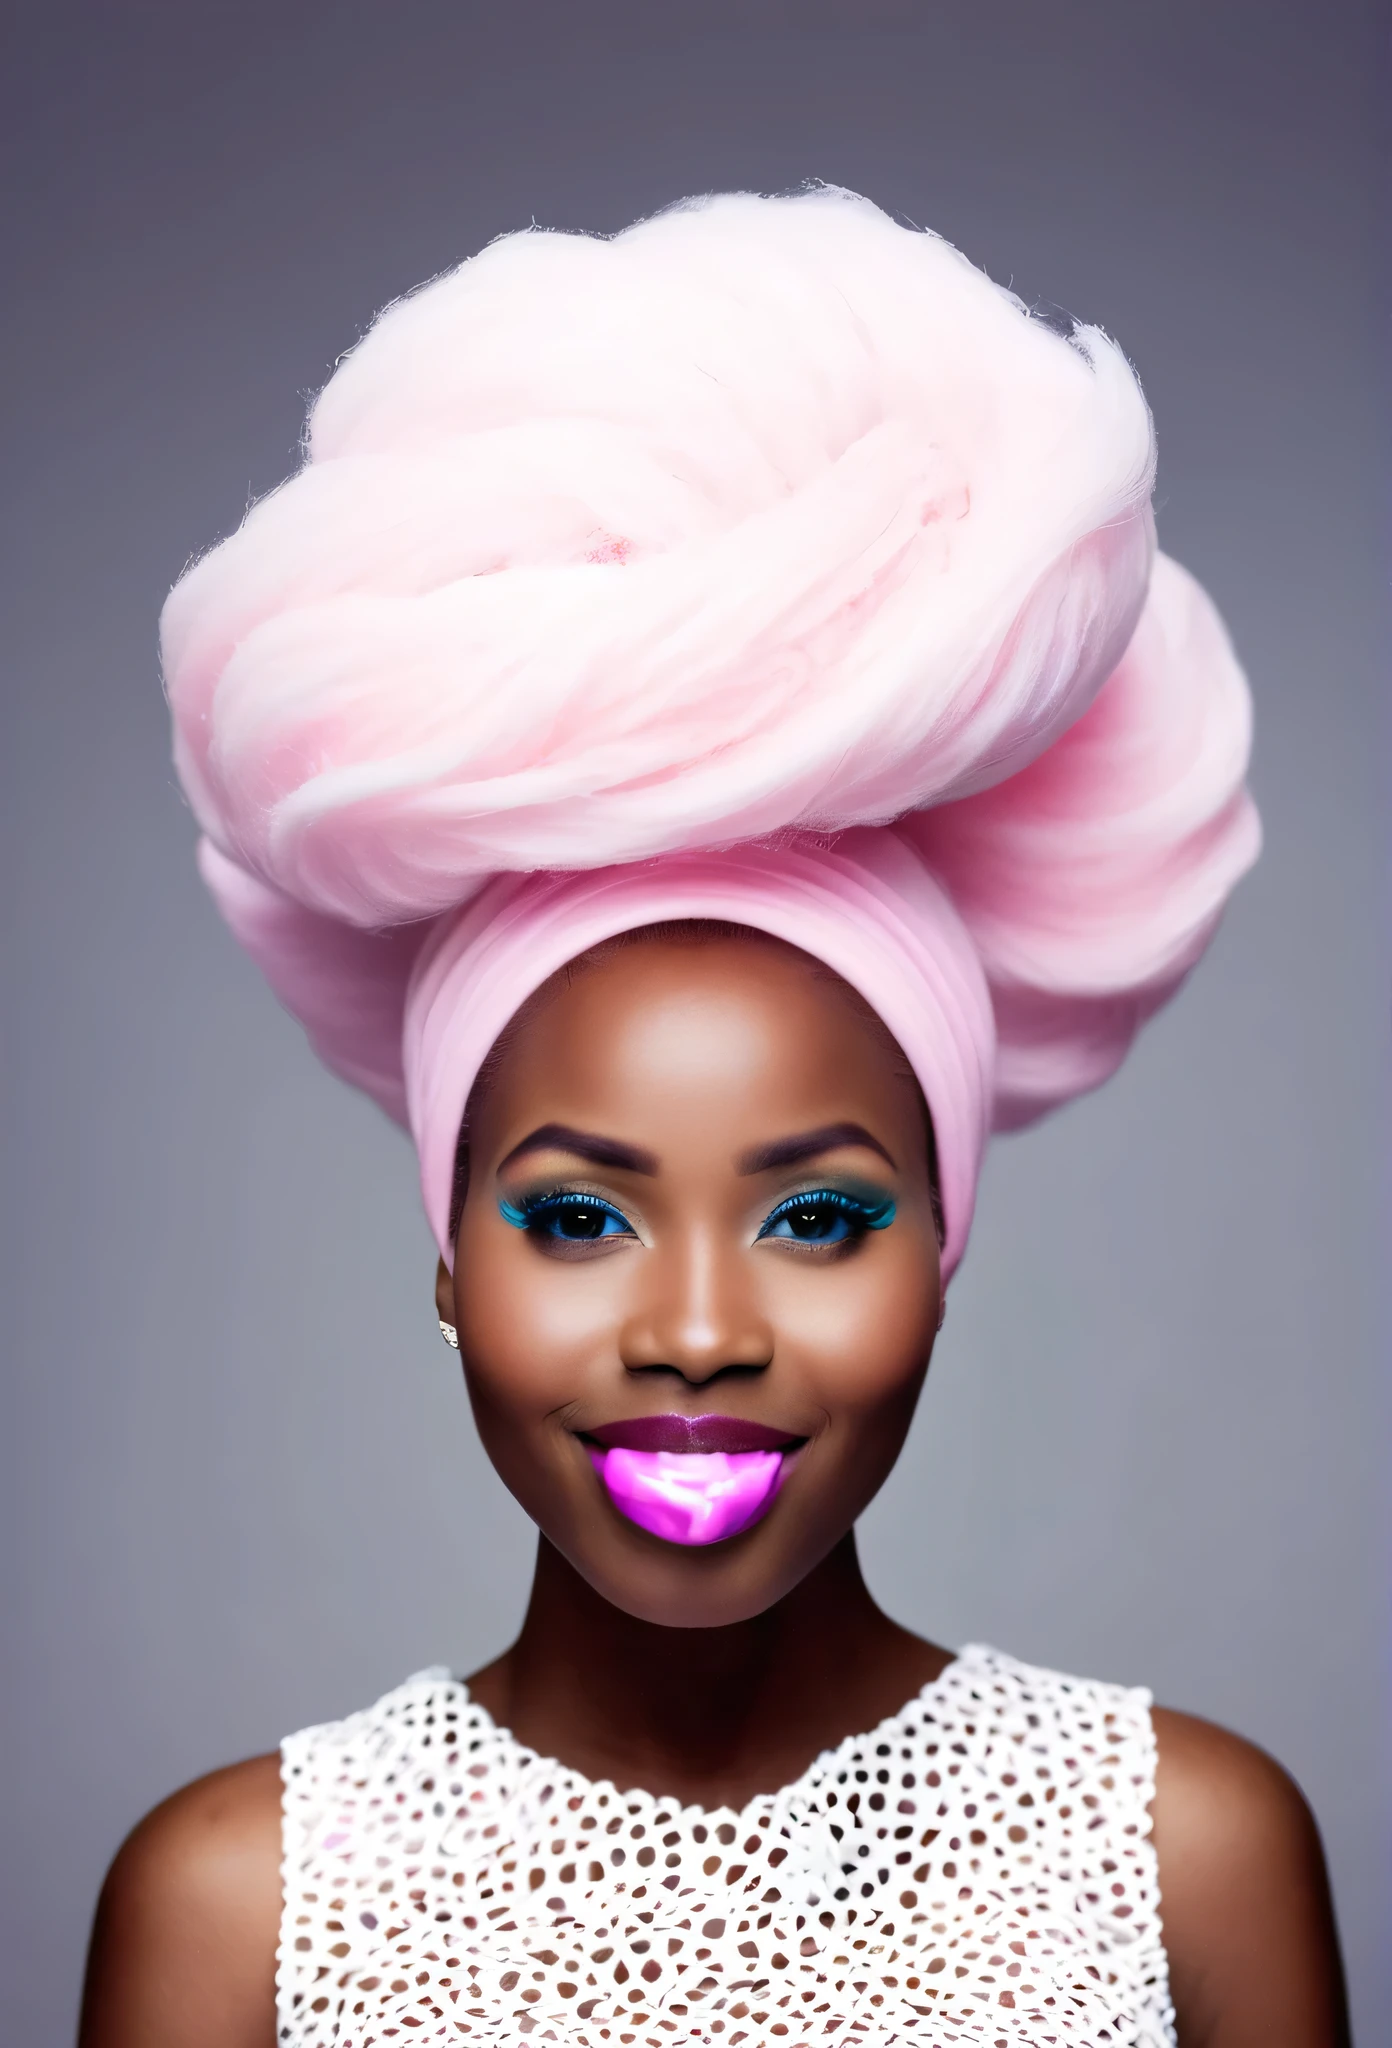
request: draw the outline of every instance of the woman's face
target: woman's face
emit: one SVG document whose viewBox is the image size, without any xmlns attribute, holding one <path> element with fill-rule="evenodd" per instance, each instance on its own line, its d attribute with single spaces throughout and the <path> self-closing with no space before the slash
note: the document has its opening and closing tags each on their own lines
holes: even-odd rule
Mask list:
<svg viewBox="0 0 1392 2048">
<path fill-rule="evenodd" d="M 440 1266 L 439 1313 L 455 1324 L 477 1427 L 500 1476 L 549 1540 L 603 1597 L 638 1618 L 668 1626 L 719 1627 L 761 1613 L 793 1588 L 846 1533 L 890 1472 L 910 1422 L 939 1321 L 941 1279 L 923 1104 L 907 1066 L 843 987 L 797 950 L 766 940 L 662 938 L 609 950 L 557 982 L 520 1021 L 471 1117 L 469 1182 L 458 1228 L 454 1279 Z"/>
</svg>

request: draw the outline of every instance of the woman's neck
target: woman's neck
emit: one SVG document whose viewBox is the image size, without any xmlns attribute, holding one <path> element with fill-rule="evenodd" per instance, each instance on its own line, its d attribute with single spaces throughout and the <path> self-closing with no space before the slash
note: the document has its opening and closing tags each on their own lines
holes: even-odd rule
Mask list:
<svg viewBox="0 0 1392 2048">
<path fill-rule="evenodd" d="M 696 1805 L 741 1807 L 757 1793 L 773 1791 L 796 1778 L 819 1753 L 851 1734 L 869 1730 L 911 1698 L 950 1661 L 948 1653 L 898 1627 L 875 1606 L 861 1573 L 853 1534 L 849 1534 L 810 1576 L 772 1609 L 743 1623 L 716 1629 L 672 1629 L 637 1620 L 603 1600 L 543 1537 L 525 1624 L 513 1648 L 470 1680 L 471 1695 L 524 1744 L 594 1779 L 610 1779 L 622 1790 L 640 1787 Z"/>
</svg>

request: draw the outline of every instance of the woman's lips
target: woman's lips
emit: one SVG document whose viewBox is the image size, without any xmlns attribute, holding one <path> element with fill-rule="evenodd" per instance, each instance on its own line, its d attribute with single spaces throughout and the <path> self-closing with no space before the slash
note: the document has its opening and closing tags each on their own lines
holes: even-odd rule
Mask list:
<svg viewBox="0 0 1392 2048">
<path fill-rule="evenodd" d="M 743 1419 L 716 1414 L 673 1414 L 641 1416 L 582 1431 L 587 1440 L 607 1448 L 678 1454 L 741 1453 L 790 1449 L 802 1440 L 796 1434 Z"/>
<path fill-rule="evenodd" d="M 729 1417 L 668 1415 L 635 1418 L 584 1432 L 591 1459 L 616 1509 L 637 1525 L 667 1541 L 692 1546 L 713 1544 L 747 1529 L 766 1512 L 776 1494 L 786 1452 L 796 1449 L 803 1439 L 759 1424 Z"/>
</svg>

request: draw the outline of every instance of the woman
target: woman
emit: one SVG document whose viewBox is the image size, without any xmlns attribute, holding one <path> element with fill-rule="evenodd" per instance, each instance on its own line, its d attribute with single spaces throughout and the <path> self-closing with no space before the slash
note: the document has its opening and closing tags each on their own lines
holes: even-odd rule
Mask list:
<svg viewBox="0 0 1392 2048">
<path fill-rule="evenodd" d="M 204 833 L 202 869 L 227 919 L 328 1063 L 410 1127 L 440 1258 L 435 1303 L 490 1457 L 541 1531 L 533 1595 L 517 1643 L 466 1683 L 425 1672 L 370 1709 L 177 1793 L 122 1848 L 98 1909 L 83 2037 L 88 2048 L 231 2048 L 394 2041 L 1107 2043 L 1324 2048 L 1345 2038 L 1336 1948 L 1314 1823 L 1289 1779 L 1247 1743 L 1129 1691 L 920 1641 L 878 1611 L 859 1572 L 853 1528 L 902 1446 L 969 1229 L 984 1140 L 1102 1082 L 1199 956 L 1258 839 L 1244 778 L 1249 700 L 1218 618 L 1192 579 L 1153 550 L 1151 422 L 1125 359 L 1095 330 L 1057 336 L 946 248 L 844 193 L 725 198 L 674 211 L 612 240 L 516 235 L 386 313 L 317 401 L 303 470 L 175 588 L 163 627 L 179 771 Z"/>
</svg>

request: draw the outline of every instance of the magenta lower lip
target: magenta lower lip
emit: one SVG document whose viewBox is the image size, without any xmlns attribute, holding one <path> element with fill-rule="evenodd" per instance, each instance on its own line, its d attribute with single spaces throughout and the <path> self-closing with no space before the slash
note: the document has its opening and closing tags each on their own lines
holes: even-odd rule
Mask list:
<svg viewBox="0 0 1392 2048">
<path fill-rule="evenodd" d="M 704 1546 L 725 1540 L 754 1525 L 767 1511 L 777 1493 L 784 1453 L 777 1451 L 693 1454 L 590 1446 L 589 1455 L 613 1505 L 627 1520 L 664 1540 L 686 1546 Z"/>
</svg>

